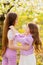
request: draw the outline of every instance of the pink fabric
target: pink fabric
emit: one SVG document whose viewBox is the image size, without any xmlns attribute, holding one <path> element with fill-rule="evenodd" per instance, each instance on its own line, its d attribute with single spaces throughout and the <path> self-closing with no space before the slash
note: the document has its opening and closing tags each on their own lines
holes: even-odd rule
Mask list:
<svg viewBox="0 0 43 65">
<path fill-rule="evenodd" d="M 20 35 L 16 35 L 16 38 L 15 36 L 16 41 L 22 43 L 22 45 L 29 44 L 30 48 L 28 51 L 22 50 L 21 49 L 21 54 L 24 55 L 28 55 L 33 53 L 33 49 L 32 42 L 33 44 L 33 39 L 31 34 L 27 35 L 29 36 Z"/>
<path fill-rule="evenodd" d="M 7 48 L 6 52 L 3 57 L 2 64 L 3 65 L 17 65 L 16 62 L 16 57 L 17 55 L 15 50 L 10 50 L 12 49 Z M 8 31 L 8 35 L 7 33 L 8 40 L 14 40 L 15 37 L 13 31 L 11 29 Z"/>
<path fill-rule="evenodd" d="M 5 55 L 3 56 L 2 65 L 17 65 L 16 62 L 16 51 L 13 51 L 8 48 L 7 49 Z"/>
</svg>

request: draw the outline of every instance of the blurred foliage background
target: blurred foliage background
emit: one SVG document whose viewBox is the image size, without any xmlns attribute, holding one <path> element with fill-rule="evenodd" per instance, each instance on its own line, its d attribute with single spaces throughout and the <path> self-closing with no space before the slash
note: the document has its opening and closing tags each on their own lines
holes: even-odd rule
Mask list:
<svg viewBox="0 0 43 65">
<path fill-rule="evenodd" d="M 30 22 L 36 23 L 38 25 L 39 29 L 40 37 L 43 44 L 43 0 L 0 0 L 0 62 L 2 59 L 1 55 L 2 41 L 2 32 L 4 20 L 8 12 L 16 12 L 18 16 L 18 24 L 16 25 L 16 29 L 21 33 L 23 33 L 24 32 L 23 27 L 26 27 L 24 26 Z M 42 55 L 41 53 L 36 56 L 37 61 L 37 65 L 43 65 L 43 53 Z"/>
</svg>

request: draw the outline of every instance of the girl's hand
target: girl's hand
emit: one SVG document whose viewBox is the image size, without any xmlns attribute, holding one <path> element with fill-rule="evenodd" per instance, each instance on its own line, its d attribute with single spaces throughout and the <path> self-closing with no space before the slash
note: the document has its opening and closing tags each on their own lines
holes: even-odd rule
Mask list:
<svg viewBox="0 0 43 65">
<path fill-rule="evenodd" d="M 14 30 L 14 26 L 10 26 L 11 29 Z"/>
<path fill-rule="evenodd" d="M 21 50 L 25 50 L 25 51 L 29 50 L 29 46 L 30 45 L 26 44 L 25 45 L 20 47 Z"/>
</svg>

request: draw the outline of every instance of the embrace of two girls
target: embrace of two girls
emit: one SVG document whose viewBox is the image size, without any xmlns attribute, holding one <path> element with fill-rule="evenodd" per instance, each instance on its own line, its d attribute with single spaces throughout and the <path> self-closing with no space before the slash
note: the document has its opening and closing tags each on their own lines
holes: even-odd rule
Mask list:
<svg viewBox="0 0 43 65">
<path fill-rule="evenodd" d="M 17 61 L 16 63 L 17 57 L 17 52 L 18 48 L 20 51 L 20 58 L 19 65 L 36 65 L 36 59 L 34 53 L 34 49 L 37 51 L 39 51 L 39 45 L 41 49 L 41 41 L 40 41 L 38 28 L 36 24 L 30 23 L 26 26 L 26 33 L 24 34 L 20 34 L 14 27 L 16 26 L 17 20 L 18 17 L 16 13 L 8 13 L 5 19 L 3 29 L 2 42 L 2 57 L 3 57 L 2 61 L 2 65 L 17 65 Z M 23 45 L 19 46 L 17 45 L 17 42 L 19 42 Z"/>
</svg>

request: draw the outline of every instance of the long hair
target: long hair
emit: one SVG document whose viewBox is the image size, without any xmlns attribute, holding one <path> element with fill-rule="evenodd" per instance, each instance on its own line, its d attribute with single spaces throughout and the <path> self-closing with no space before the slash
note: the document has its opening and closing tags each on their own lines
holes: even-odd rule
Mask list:
<svg viewBox="0 0 43 65">
<path fill-rule="evenodd" d="M 17 15 L 16 13 L 8 13 L 5 19 L 3 28 L 2 41 L 2 57 L 5 53 L 7 48 L 8 42 L 7 35 L 9 28 L 9 26 L 14 25 L 15 25 L 16 21 Z"/>
<path fill-rule="evenodd" d="M 40 51 L 42 44 L 40 39 L 39 34 L 38 26 L 36 24 L 30 23 L 29 22 L 28 26 L 30 30 L 31 35 L 32 33 L 33 40 L 34 38 L 33 44 L 35 48 L 35 49 L 37 52 Z"/>
</svg>

